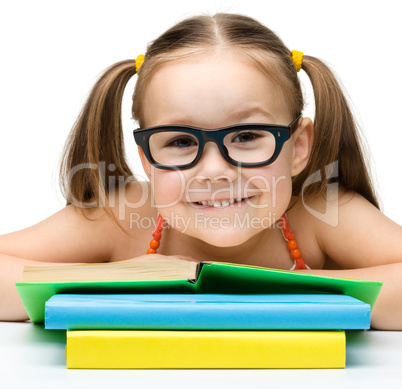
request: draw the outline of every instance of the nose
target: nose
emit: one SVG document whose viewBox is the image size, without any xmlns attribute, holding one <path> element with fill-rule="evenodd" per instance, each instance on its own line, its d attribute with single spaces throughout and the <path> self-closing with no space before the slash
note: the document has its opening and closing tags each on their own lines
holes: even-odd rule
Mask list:
<svg viewBox="0 0 402 389">
<path fill-rule="evenodd" d="M 217 145 L 213 142 L 207 142 L 204 147 L 201 157 L 197 164 L 195 166 L 198 179 L 196 180 L 201 181 L 209 180 L 212 181 L 223 181 L 225 180 L 231 182 L 235 181 L 237 177 L 237 167 L 231 164 L 225 160 L 220 151 Z"/>
</svg>

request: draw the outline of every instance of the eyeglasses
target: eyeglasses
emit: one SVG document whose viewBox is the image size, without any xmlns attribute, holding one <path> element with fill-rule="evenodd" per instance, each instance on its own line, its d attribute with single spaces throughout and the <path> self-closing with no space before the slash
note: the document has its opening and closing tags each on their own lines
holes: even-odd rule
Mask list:
<svg viewBox="0 0 402 389">
<path fill-rule="evenodd" d="M 142 149 L 149 162 L 155 167 L 166 170 L 187 169 L 195 166 L 201 157 L 206 142 L 215 142 L 223 157 L 232 165 L 244 167 L 259 167 L 268 165 L 274 162 L 279 155 L 285 142 L 289 139 L 297 127 L 301 114 L 287 126 L 267 124 L 240 124 L 227 127 L 209 130 L 181 125 L 166 125 L 134 130 L 133 133 L 135 141 Z"/>
</svg>

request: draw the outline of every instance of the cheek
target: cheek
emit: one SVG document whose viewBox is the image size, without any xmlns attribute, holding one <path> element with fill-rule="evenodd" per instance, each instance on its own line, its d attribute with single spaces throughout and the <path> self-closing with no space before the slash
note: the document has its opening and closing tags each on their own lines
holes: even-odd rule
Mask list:
<svg viewBox="0 0 402 389">
<path fill-rule="evenodd" d="M 151 179 L 152 195 L 153 200 L 152 204 L 160 208 L 164 208 L 173 206 L 179 202 L 183 198 L 185 190 L 185 177 L 182 171 L 168 171 L 164 170 L 154 169 L 154 171 L 151 175 Z"/>
<path fill-rule="evenodd" d="M 276 213 L 285 212 L 291 198 L 292 192 L 291 161 L 289 157 L 289 153 L 284 152 L 280 154 L 276 161 L 270 165 L 249 171 L 248 178 L 249 185 L 247 185 L 248 189 L 253 187 L 257 192 L 261 193 L 260 199 L 261 203 L 267 204 L 269 210 Z"/>
</svg>

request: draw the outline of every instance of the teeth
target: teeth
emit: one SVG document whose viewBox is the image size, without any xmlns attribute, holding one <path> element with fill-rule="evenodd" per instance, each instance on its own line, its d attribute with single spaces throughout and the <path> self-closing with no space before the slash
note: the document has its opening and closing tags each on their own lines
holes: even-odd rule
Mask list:
<svg viewBox="0 0 402 389">
<path fill-rule="evenodd" d="M 223 200 L 222 202 L 218 201 L 210 202 L 212 201 L 205 201 L 197 202 L 197 204 L 205 206 L 214 207 L 218 208 L 221 207 L 225 207 L 230 205 L 236 202 L 240 202 L 245 199 L 241 198 L 237 198 L 239 199 L 235 199 Z"/>
</svg>

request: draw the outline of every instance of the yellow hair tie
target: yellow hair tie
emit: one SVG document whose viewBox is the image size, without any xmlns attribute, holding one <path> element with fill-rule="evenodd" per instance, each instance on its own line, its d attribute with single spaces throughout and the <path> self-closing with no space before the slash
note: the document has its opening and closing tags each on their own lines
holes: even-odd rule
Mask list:
<svg viewBox="0 0 402 389">
<path fill-rule="evenodd" d="M 145 56 L 141 54 L 139 55 L 138 55 L 135 61 L 136 65 L 136 71 L 137 73 L 143 63 L 145 59 Z"/>
<path fill-rule="evenodd" d="M 302 67 L 303 53 L 295 50 L 292 50 L 292 59 L 297 72 L 299 72 L 300 71 Z"/>
</svg>

